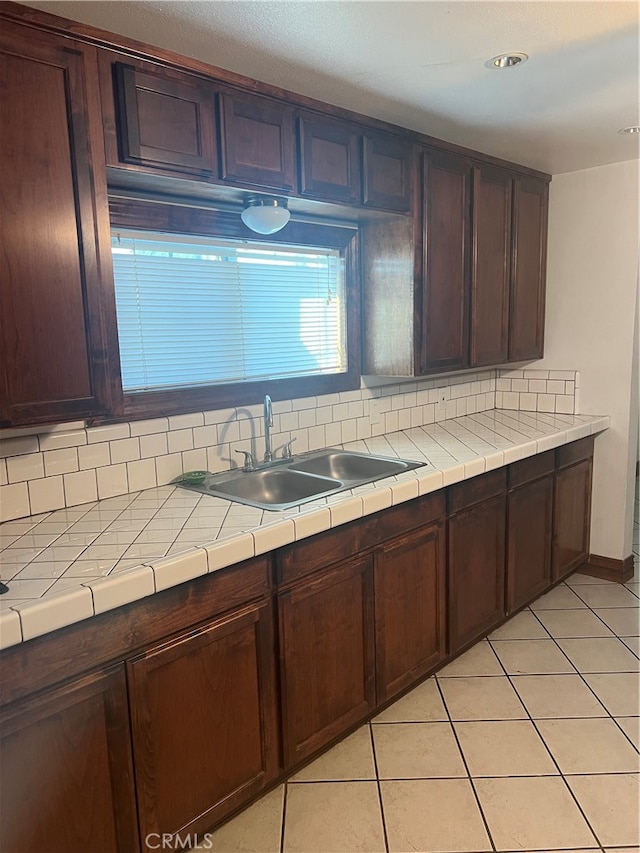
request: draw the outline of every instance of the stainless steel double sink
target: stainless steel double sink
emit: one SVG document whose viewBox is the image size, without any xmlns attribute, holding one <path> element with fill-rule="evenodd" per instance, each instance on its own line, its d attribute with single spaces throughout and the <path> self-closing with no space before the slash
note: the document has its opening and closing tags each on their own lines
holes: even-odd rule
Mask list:
<svg viewBox="0 0 640 853">
<path fill-rule="evenodd" d="M 177 480 L 176 484 L 188 489 L 267 510 L 281 511 L 367 483 L 423 466 L 425 463 L 334 449 L 326 449 L 305 454 L 286 460 L 279 460 L 264 467 L 249 471 L 238 470 L 214 475 L 208 473 L 200 484 L 195 484 Z"/>
</svg>

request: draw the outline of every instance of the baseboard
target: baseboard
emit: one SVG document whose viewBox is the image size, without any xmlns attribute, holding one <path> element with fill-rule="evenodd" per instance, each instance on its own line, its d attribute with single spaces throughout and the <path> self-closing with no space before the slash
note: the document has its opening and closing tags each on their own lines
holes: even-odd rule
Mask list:
<svg viewBox="0 0 640 853">
<path fill-rule="evenodd" d="M 630 580 L 634 572 L 634 555 L 632 554 L 622 560 L 591 554 L 588 559 L 578 570 L 581 573 L 605 580 L 622 583 Z"/>
</svg>

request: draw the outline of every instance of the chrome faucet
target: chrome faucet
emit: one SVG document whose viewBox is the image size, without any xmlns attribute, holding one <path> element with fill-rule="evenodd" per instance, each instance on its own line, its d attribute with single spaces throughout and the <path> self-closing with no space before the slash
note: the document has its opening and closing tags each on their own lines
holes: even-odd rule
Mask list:
<svg viewBox="0 0 640 853">
<path fill-rule="evenodd" d="M 265 448 L 264 461 L 265 463 L 273 461 L 273 456 L 271 446 L 271 429 L 273 425 L 272 401 L 269 395 L 265 395 L 264 402 L 264 417 L 265 439 Z"/>
</svg>

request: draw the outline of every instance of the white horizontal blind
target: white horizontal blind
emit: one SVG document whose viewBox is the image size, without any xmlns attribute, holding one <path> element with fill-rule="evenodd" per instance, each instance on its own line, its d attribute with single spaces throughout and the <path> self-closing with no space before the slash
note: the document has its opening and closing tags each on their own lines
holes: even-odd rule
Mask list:
<svg viewBox="0 0 640 853">
<path fill-rule="evenodd" d="M 114 230 L 112 239 L 117 315 L 124 391 L 154 390 L 212 384 L 347 372 L 344 279 L 344 262 L 337 250 L 124 230 Z"/>
</svg>

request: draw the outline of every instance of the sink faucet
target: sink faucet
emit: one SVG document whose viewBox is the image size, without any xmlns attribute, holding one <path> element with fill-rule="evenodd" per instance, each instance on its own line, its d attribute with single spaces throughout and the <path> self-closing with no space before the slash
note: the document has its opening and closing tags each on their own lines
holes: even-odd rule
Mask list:
<svg viewBox="0 0 640 853">
<path fill-rule="evenodd" d="M 271 429 L 273 425 L 272 401 L 269 395 L 265 395 L 264 402 L 264 417 L 265 439 L 265 446 L 264 463 L 273 461 L 273 456 L 271 446 Z"/>
</svg>

